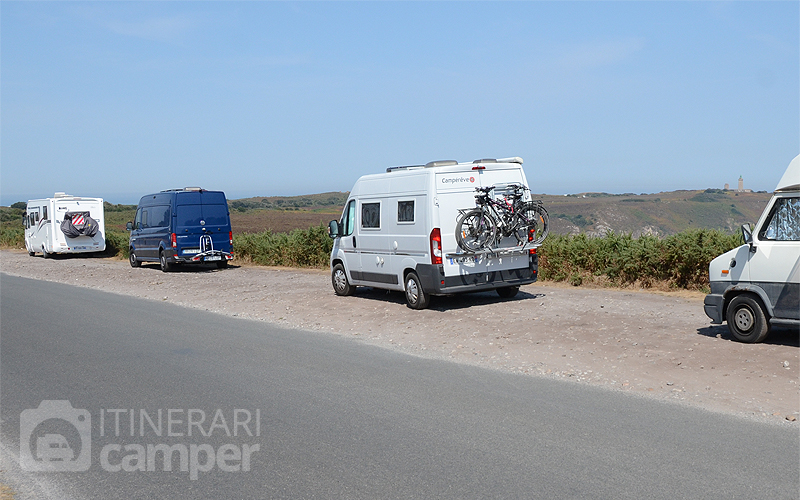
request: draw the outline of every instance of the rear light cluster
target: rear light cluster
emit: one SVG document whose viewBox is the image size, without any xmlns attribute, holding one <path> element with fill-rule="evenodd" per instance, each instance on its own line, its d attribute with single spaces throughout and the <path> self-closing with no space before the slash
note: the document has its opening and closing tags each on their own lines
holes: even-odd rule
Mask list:
<svg viewBox="0 0 800 500">
<path fill-rule="evenodd" d="M 430 235 L 431 259 L 432 265 L 442 264 L 442 256 L 443 258 L 442 250 L 442 246 L 441 233 L 439 228 L 434 228 Z"/>
<path fill-rule="evenodd" d="M 177 246 L 176 233 L 171 233 L 171 245 L 173 249 L 177 248 Z"/>
</svg>

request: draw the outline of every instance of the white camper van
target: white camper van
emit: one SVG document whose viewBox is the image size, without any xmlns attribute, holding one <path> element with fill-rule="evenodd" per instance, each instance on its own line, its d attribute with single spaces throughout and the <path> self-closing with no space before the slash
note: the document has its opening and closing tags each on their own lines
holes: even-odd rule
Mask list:
<svg viewBox="0 0 800 500">
<path fill-rule="evenodd" d="M 484 159 L 469 163 L 438 161 L 422 165 L 389 168 L 386 173 L 361 176 L 354 185 L 339 221 L 331 221 L 328 232 L 334 240 L 330 261 L 333 289 L 339 295 L 351 295 L 358 285 L 405 292 L 410 308 L 422 309 L 428 306 L 431 295 L 444 295 L 495 289 L 501 297 L 513 297 L 521 286 L 537 280 L 538 258 L 535 245 L 520 245 L 516 240 L 508 242 L 508 248 L 498 247 L 480 252 L 466 252 L 457 245 L 455 231 L 459 210 L 475 208 L 475 188 L 506 184 L 527 185 L 520 157 L 500 159 Z"/>
<path fill-rule="evenodd" d="M 23 223 L 25 230 L 25 242 L 28 253 L 32 256 L 39 251 L 46 258 L 53 254 L 96 252 L 104 251 L 106 246 L 105 240 L 103 199 L 70 196 L 64 193 L 55 193 L 54 197 L 28 201 Z"/>
<path fill-rule="evenodd" d="M 776 189 L 773 196 L 752 231 L 746 223 L 742 228 L 745 244 L 717 257 L 710 262 L 709 271 L 711 293 L 705 297 L 704 307 L 706 313 L 716 325 L 726 321 L 734 338 L 743 342 L 760 342 L 766 338 L 772 326 L 800 327 L 800 154 L 791 161 Z"/>
</svg>

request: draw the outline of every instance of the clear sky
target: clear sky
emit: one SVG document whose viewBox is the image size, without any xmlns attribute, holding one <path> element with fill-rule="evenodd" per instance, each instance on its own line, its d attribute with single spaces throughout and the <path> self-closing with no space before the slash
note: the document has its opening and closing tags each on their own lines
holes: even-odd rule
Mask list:
<svg viewBox="0 0 800 500">
<path fill-rule="evenodd" d="M 0 7 L 0 204 L 53 195 L 55 191 L 104 198 L 114 203 L 134 203 L 146 193 L 185 185 L 224 190 L 229 198 L 348 191 L 360 175 L 385 171 L 385 167 L 448 159 L 471 161 L 478 158 L 521 156 L 533 192 L 555 194 L 600 191 L 616 193 L 735 187 L 741 174 L 748 189 L 772 191 L 790 160 L 800 152 L 800 2 L 332 2 L 1 2 Z"/>
</svg>

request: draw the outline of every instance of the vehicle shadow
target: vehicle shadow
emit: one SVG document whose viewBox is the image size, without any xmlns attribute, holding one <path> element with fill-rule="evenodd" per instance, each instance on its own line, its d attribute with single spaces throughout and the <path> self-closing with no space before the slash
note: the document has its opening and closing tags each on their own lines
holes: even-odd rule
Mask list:
<svg viewBox="0 0 800 500">
<path fill-rule="evenodd" d="M 502 298 L 494 291 L 485 291 L 445 296 L 432 296 L 428 309 L 442 312 L 463 309 L 475 306 L 540 298 L 546 294 L 533 294 L 521 291 L 513 298 Z M 398 304 L 406 304 L 405 294 L 401 291 L 391 291 L 367 287 L 358 287 L 354 296 L 371 300 L 382 301 Z"/>
<path fill-rule="evenodd" d="M 763 344 L 787 346 L 796 347 L 800 347 L 800 332 L 797 328 L 785 327 L 772 327 L 771 331 L 767 338 L 762 342 Z M 726 325 L 712 325 L 697 330 L 697 334 L 708 337 L 716 337 L 733 342 L 737 342 L 731 334 Z"/>
<path fill-rule="evenodd" d="M 182 273 L 202 273 L 224 271 L 228 269 L 234 269 L 240 267 L 229 263 L 226 268 L 219 268 L 213 263 L 210 264 L 173 265 L 168 272 L 163 274 Z M 145 269 L 161 272 L 160 263 L 142 262 L 140 268 Z"/>
</svg>

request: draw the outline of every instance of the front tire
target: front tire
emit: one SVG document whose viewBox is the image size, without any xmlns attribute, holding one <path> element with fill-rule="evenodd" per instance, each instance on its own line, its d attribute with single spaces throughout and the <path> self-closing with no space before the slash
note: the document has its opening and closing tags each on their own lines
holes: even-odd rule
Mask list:
<svg viewBox="0 0 800 500">
<path fill-rule="evenodd" d="M 349 283 L 345 269 L 341 263 L 337 263 L 332 270 L 332 284 L 336 295 L 343 296 L 351 296 L 355 291 L 355 287 Z"/>
<path fill-rule="evenodd" d="M 727 309 L 726 317 L 729 329 L 734 338 L 740 342 L 751 343 L 755 343 L 763 341 L 769 335 L 769 323 L 760 300 L 750 295 L 737 295 L 730 303 Z"/>
<path fill-rule="evenodd" d="M 411 272 L 406 276 L 405 283 L 405 293 L 408 305 L 410 308 L 420 310 L 428 307 L 430 300 L 430 295 L 424 291 L 419 278 L 415 272 Z"/>
<path fill-rule="evenodd" d="M 173 265 L 167 260 L 165 252 L 162 250 L 159 255 L 160 269 L 161 267 L 162 272 L 169 272 L 173 269 Z"/>
<path fill-rule="evenodd" d="M 135 253 L 132 248 L 129 251 L 129 262 L 132 268 L 136 268 L 141 266 L 141 262 L 136 259 Z"/>
<path fill-rule="evenodd" d="M 42 248 L 42 255 L 44 259 L 49 259 L 51 256 L 51 254 L 47 252 L 44 246 Z"/>
</svg>

